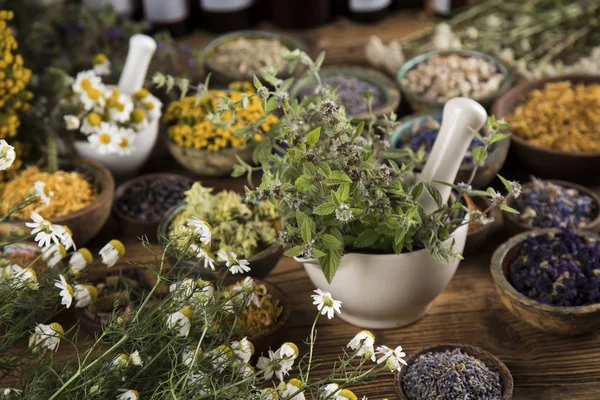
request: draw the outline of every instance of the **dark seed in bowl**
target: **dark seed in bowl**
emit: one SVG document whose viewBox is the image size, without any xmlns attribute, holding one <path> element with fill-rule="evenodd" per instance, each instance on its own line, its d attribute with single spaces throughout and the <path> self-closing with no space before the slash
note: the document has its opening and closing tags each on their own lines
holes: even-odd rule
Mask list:
<svg viewBox="0 0 600 400">
<path fill-rule="evenodd" d="M 146 179 L 138 181 L 127 188 L 117 203 L 117 209 L 124 214 L 131 218 L 144 221 L 159 221 L 170 208 L 180 203 L 184 200 L 185 196 L 184 192 L 188 190 L 192 185 L 187 181 L 182 179 L 159 179 L 158 180 Z"/>
</svg>

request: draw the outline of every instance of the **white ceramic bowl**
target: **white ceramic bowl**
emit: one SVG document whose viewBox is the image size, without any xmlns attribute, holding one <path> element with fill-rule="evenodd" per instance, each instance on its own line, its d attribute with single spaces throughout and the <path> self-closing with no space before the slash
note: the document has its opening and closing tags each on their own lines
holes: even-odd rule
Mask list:
<svg viewBox="0 0 600 400">
<path fill-rule="evenodd" d="M 434 299 L 443 291 L 454 275 L 460 261 L 455 259 L 446 265 L 432 258 L 425 249 L 401 254 L 367 254 L 351 253 L 344 255 L 331 285 L 327 281 L 316 259 L 295 259 L 304 265 L 306 271 L 314 285 L 318 288 L 330 292 L 334 299 L 342 301 L 341 313 L 340 317 L 347 322 L 360 327 L 372 329 L 388 329 L 406 326 L 417 321 L 427 313 Z M 451 238 L 443 243 L 449 247 L 454 237 L 454 251 L 463 253 L 469 226 L 465 225 L 456 230 Z"/>
</svg>

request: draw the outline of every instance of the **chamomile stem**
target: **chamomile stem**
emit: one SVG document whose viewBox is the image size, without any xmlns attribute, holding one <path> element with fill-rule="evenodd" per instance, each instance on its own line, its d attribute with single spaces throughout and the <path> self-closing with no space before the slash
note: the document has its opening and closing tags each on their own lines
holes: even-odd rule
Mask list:
<svg viewBox="0 0 600 400">
<path fill-rule="evenodd" d="M 322 310 L 326 306 L 323 304 L 319 310 L 313 322 L 309 339 L 309 358 L 307 366 L 306 374 L 304 380 L 304 382 L 308 383 L 309 376 L 310 374 L 313 356 L 313 352 L 314 344 L 316 340 L 316 325 Z"/>
</svg>

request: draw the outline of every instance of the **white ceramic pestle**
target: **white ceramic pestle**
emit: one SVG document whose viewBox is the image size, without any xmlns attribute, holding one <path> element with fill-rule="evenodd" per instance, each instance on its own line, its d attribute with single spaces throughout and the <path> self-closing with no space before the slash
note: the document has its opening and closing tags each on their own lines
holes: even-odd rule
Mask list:
<svg viewBox="0 0 600 400">
<path fill-rule="evenodd" d="M 150 36 L 139 34 L 135 34 L 130 39 L 128 52 L 125 64 L 119 80 L 118 87 L 121 92 L 131 95 L 143 87 L 144 82 L 151 59 L 157 47 L 156 41 Z"/>
<path fill-rule="evenodd" d="M 439 190 L 443 204 L 448 201 L 451 191 L 450 187 L 433 181 L 453 183 L 455 179 L 466 152 L 473 138 L 472 129 L 478 131 L 485 123 L 487 119 L 487 114 L 483 106 L 471 99 L 459 97 L 450 100 L 444 105 L 441 127 L 421 175 L 422 180 L 430 183 Z M 425 190 L 418 200 L 428 215 L 438 208 L 429 194 Z"/>
</svg>

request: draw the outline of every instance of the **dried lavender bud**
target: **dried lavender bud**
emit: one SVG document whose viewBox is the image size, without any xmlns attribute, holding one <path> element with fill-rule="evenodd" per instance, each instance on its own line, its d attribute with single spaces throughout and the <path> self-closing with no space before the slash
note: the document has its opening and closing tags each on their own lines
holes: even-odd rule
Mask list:
<svg viewBox="0 0 600 400">
<path fill-rule="evenodd" d="M 402 381 L 402 385 L 405 392 L 411 400 L 500 400 L 502 393 L 502 380 L 499 372 L 491 369 L 478 359 L 462 352 L 460 348 L 451 351 L 426 353 L 420 356 L 408 366 L 407 372 Z"/>
<path fill-rule="evenodd" d="M 453 97 L 468 97 L 474 99 L 482 99 L 492 95 L 499 89 L 504 79 L 503 75 L 497 71 L 496 65 L 478 57 L 467 57 L 454 54 L 449 55 L 435 55 L 420 63 L 406 73 L 402 83 L 412 92 L 424 97 L 429 102 L 442 103 Z"/>
<path fill-rule="evenodd" d="M 530 236 L 524 243 L 519 252 L 510 265 L 509 274 L 509 280 L 515 289 L 533 299 L 543 303 L 560 306 L 581 306 L 600 302 L 600 241 L 581 237 L 571 230 L 565 229 L 562 233 L 555 235 L 548 235 L 540 237 Z"/>
<path fill-rule="evenodd" d="M 380 107 L 385 101 L 384 96 L 381 90 L 368 82 L 352 76 L 339 75 L 323 78 L 323 83 L 330 86 L 335 90 L 339 103 L 345 107 L 346 115 L 353 116 L 363 114 L 368 112 L 368 102 L 363 93 L 367 91 L 371 93 L 372 99 L 372 109 Z M 303 87 L 299 93 L 302 98 L 309 95 L 318 94 L 323 88 L 317 85 Z"/>
<path fill-rule="evenodd" d="M 411 131 L 406 133 L 402 138 L 398 146 L 400 148 L 409 148 L 415 153 L 419 151 L 422 146 L 424 148 L 426 157 L 430 153 L 439 132 L 440 124 L 436 119 L 430 118 L 426 118 L 422 123 L 413 125 Z M 471 152 L 475 147 L 484 145 L 476 136 L 471 142 L 468 149 L 464 157 L 464 161 L 469 164 L 473 164 L 473 157 Z"/>
<path fill-rule="evenodd" d="M 591 197 L 581 194 L 575 189 L 571 189 L 546 181 L 532 178 L 532 184 L 522 189 L 522 195 L 515 202 L 515 208 L 520 212 L 519 217 L 520 221 L 532 227 L 548 228 L 553 227 L 566 227 L 583 228 L 593 221 L 600 211 Z"/>
<path fill-rule="evenodd" d="M 144 179 L 128 187 L 120 198 L 117 203 L 117 209 L 124 214 L 132 218 L 145 221 L 159 221 L 168 210 L 184 200 L 185 196 L 184 192 L 192 186 L 188 181 L 181 179 L 160 179 L 156 180 Z"/>
</svg>

